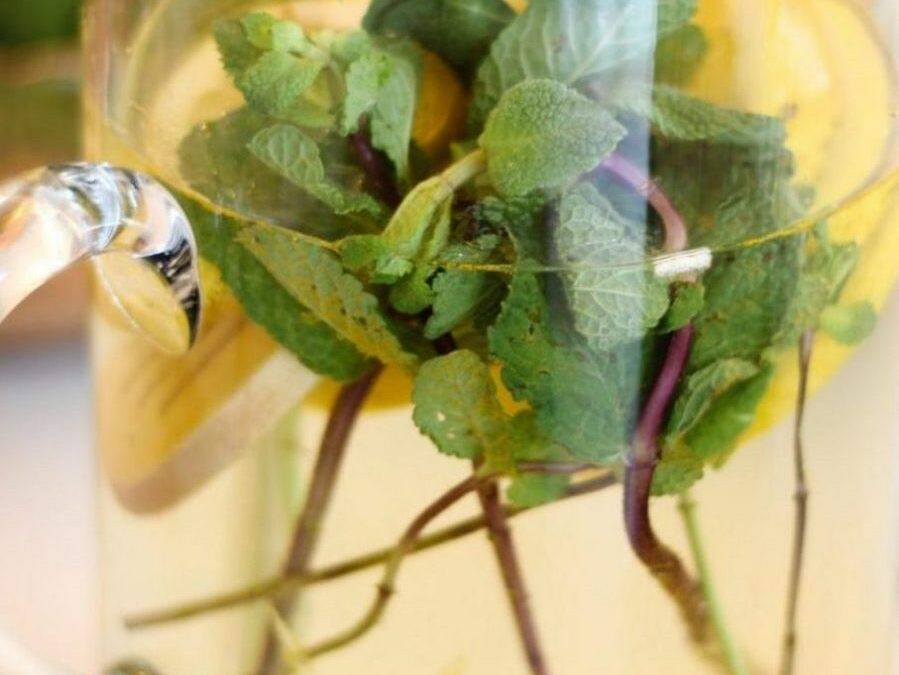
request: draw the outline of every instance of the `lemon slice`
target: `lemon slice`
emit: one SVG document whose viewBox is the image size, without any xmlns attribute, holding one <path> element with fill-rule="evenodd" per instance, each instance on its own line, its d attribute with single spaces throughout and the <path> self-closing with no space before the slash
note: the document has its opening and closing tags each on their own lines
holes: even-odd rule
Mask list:
<svg viewBox="0 0 899 675">
<path fill-rule="evenodd" d="M 207 309 L 198 341 L 189 353 L 179 357 L 167 356 L 125 324 L 105 293 L 97 299 L 94 323 L 94 358 L 97 389 L 98 436 L 103 469 L 121 503 L 134 512 L 150 512 L 169 506 L 209 479 L 297 404 L 318 379 L 273 342 L 264 331 L 243 317 L 239 305 L 218 279 L 216 270 L 204 264 L 202 272 Z"/>
<path fill-rule="evenodd" d="M 885 161 L 893 128 L 894 71 L 878 35 L 861 10 L 851 0 L 761 0 L 749 3 L 738 0 L 702 0 L 696 20 L 710 39 L 710 53 L 689 85 L 690 92 L 720 104 L 787 118 L 788 146 L 794 154 L 797 182 L 813 185 L 816 193 L 815 213 L 833 212 L 829 219 L 831 237 L 838 242 L 854 242 L 862 248 L 858 266 L 842 292 L 841 302 L 869 302 L 879 311 L 896 285 L 899 270 L 893 262 L 899 257 L 899 174 L 890 173 L 871 185 Z M 761 433 L 793 411 L 797 397 L 798 369 L 794 352 L 782 354 L 774 379 L 759 407 L 747 437 Z M 820 333 L 816 338 L 810 376 L 810 391 L 818 390 L 851 355 L 854 349 Z"/>
<path fill-rule="evenodd" d="M 168 507 L 194 491 L 232 461 L 298 403 L 321 380 L 274 343 L 263 329 L 249 322 L 211 264 L 201 263 L 204 309 L 203 323 L 196 344 L 187 355 L 176 357 L 164 354 L 134 332 L 104 293 L 98 298 L 94 332 L 99 440 L 103 469 L 121 503 L 132 512 L 152 512 Z M 137 151 L 110 132 L 103 142 L 103 158 L 166 177 L 177 184 L 175 161 L 179 141 L 196 124 L 243 104 L 240 96 L 229 83 L 210 40 L 191 49 L 153 95 L 133 125 L 140 130 L 146 146 Z M 454 74 L 438 59 L 427 54 L 414 131 L 415 141 L 429 153 L 442 153 L 464 120 L 464 93 Z M 358 1 L 343 3 L 312 1 L 278 6 L 272 11 L 310 26 L 356 27 L 367 5 Z M 380 382 L 372 399 L 374 407 L 392 407 L 409 402 L 410 380 L 402 371 L 390 371 Z M 148 297 L 140 320 L 153 323 L 159 308 L 152 302 L 155 279 L 130 277 L 130 297 Z M 158 37 L 152 24 L 146 27 L 136 49 L 147 51 Z M 318 404 L 330 405 L 339 384 L 321 385 Z M 143 79 L 139 68 L 129 74 L 130 89 L 137 97 Z M 181 326 L 159 326 L 159 331 L 178 337 Z"/>
<path fill-rule="evenodd" d="M 686 89 L 695 95 L 722 105 L 786 118 L 789 147 L 795 157 L 797 182 L 815 186 L 817 208 L 832 207 L 864 187 L 881 166 L 885 146 L 893 129 L 892 102 L 894 95 L 894 71 L 874 27 L 851 0 L 701 0 L 695 21 L 709 37 L 709 52 Z"/>
</svg>

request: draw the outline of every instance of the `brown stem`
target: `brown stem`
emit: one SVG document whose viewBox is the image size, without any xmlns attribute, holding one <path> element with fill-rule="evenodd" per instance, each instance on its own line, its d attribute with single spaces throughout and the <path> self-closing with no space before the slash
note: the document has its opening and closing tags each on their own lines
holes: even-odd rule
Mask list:
<svg viewBox="0 0 899 675">
<path fill-rule="evenodd" d="M 132 615 L 125 619 L 125 626 L 130 629 L 140 629 L 186 619 L 212 612 L 227 609 L 274 595 L 285 591 L 333 580 L 383 564 L 389 560 L 395 549 L 395 545 L 364 554 L 315 570 L 311 570 L 301 576 L 288 576 L 271 578 L 240 590 L 200 600 L 172 608 Z M 486 525 L 485 519 L 483 515 L 464 520 L 418 539 L 408 555 L 413 555 L 451 542 L 484 529 Z M 611 472 L 594 478 L 573 483 L 567 489 L 564 495 L 553 503 L 595 493 L 616 484 L 616 478 Z M 533 507 L 503 505 L 504 514 L 510 519 L 533 510 L 543 508 L 549 504 Z"/>
<path fill-rule="evenodd" d="M 664 416 L 676 391 L 678 382 L 688 359 L 693 333 L 692 326 L 688 325 L 674 334 L 668 347 L 666 357 L 646 404 L 638 426 L 630 459 L 625 473 L 624 512 L 627 532 L 633 551 L 678 605 L 693 639 L 702 643 L 708 638 L 708 614 L 700 585 L 690 576 L 679 557 L 659 540 L 654 531 L 649 513 L 649 501 L 654 473 L 659 454 L 658 436 Z"/>
<path fill-rule="evenodd" d="M 520 638 L 530 670 L 533 675 L 545 675 L 549 673 L 540 645 L 540 641 L 529 599 L 526 585 L 506 517 L 501 504 L 496 480 L 478 487 L 477 491 L 488 532 L 501 573 Z"/>
<path fill-rule="evenodd" d="M 343 387 L 338 396 L 331 413 L 321 442 L 304 507 L 294 529 L 283 570 L 283 575 L 302 575 L 306 570 L 317 543 L 343 460 L 348 440 L 362 406 L 383 367 L 379 366 L 356 381 Z M 271 675 L 277 672 L 280 657 L 277 637 L 272 630 L 266 634 L 264 649 L 257 672 L 261 675 Z M 285 593 L 275 601 L 275 609 L 281 616 L 288 617 L 296 601 L 293 593 Z"/>
<path fill-rule="evenodd" d="M 793 675 L 797 641 L 797 620 L 808 516 L 808 488 L 806 475 L 802 432 L 804 423 L 811 355 L 813 346 L 813 332 L 808 330 L 803 333 L 799 343 L 799 382 L 797 398 L 797 410 L 794 423 L 793 436 L 793 453 L 795 477 L 794 499 L 795 508 L 794 532 L 787 602 L 786 617 L 781 656 L 780 675 Z"/>
<path fill-rule="evenodd" d="M 488 533 L 506 590 L 510 605 L 529 668 L 533 675 L 547 675 L 548 671 L 545 663 L 535 622 L 531 608 L 527 589 L 510 529 L 499 498 L 497 487 L 495 481 L 483 485 L 478 488 L 478 496 Z M 452 335 L 448 333 L 432 341 L 438 354 L 445 355 L 457 350 L 457 346 Z M 476 459 L 473 464 L 476 474 L 482 461 Z"/>
</svg>

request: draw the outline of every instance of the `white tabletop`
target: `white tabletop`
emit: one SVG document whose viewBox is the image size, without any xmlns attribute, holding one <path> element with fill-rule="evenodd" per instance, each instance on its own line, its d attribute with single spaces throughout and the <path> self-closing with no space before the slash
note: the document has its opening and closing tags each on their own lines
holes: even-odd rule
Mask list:
<svg viewBox="0 0 899 675">
<path fill-rule="evenodd" d="M 88 369 L 83 344 L 75 343 L 51 349 L 0 351 L 0 560 L 0 626 L 11 630 L 19 640 L 54 661 L 82 673 L 95 673 L 96 637 L 95 526 L 93 496 L 94 474 L 91 447 L 91 408 Z"/>
</svg>

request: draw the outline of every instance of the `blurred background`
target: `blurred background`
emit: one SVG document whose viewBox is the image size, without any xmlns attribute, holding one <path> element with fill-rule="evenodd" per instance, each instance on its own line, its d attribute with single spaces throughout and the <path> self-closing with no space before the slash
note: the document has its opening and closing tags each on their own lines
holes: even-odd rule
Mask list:
<svg viewBox="0 0 899 675">
<path fill-rule="evenodd" d="M 10 630 L 23 644 L 55 661 L 84 673 L 95 673 L 95 588 L 93 473 L 91 452 L 91 407 L 84 333 L 84 314 L 89 284 L 86 270 L 78 267 L 33 296 L 0 329 L 0 552 L 0 628 Z M 79 0 L 0 0 L 0 180 L 42 164 L 75 160 L 79 157 Z"/>
</svg>

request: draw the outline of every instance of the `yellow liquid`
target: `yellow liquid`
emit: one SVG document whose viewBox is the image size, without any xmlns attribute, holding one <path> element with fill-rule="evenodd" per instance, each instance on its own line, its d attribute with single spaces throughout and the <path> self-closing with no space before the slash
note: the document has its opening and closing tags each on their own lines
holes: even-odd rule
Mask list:
<svg viewBox="0 0 899 675">
<path fill-rule="evenodd" d="M 263 602 L 142 632 L 123 629 L 122 616 L 239 588 L 277 573 L 327 415 L 320 405 L 297 405 L 315 385 L 315 377 L 241 319 L 239 310 L 225 308 L 203 338 L 245 329 L 246 343 L 218 365 L 229 372 L 203 378 L 157 356 L 99 303 L 94 325 L 101 453 L 123 464 L 106 462 L 102 496 L 105 662 L 126 656 L 145 656 L 166 675 L 245 675 L 252 672 L 271 615 Z M 802 595 L 797 674 L 886 675 L 894 672 L 899 592 L 899 456 L 894 411 L 899 409 L 899 364 L 892 354 L 899 329 L 899 305 L 887 306 L 875 334 L 809 403 L 806 438 L 811 486 L 811 520 Z M 630 553 L 621 523 L 619 487 L 552 506 L 514 520 L 514 531 L 548 662 L 556 675 L 700 675 L 717 671 L 690 647 L 676 610 Z M 491 548 L 481 533 L 409 559 L 399 578 L 399 592 L 381 623 L 365 639 L 316 661 L 308 669 L 317 675 L 522 674 L 527 673 Z M 707 552 L 731 629 L 754 674 L 776 673 L 783 618 L 792 522 L 791 420 L 787 419 L 743 446 L 722 472 L 711 472 L 695 491 Z M 364 412 L 354 435 L 313 566 L 318 567 L 393 543 L 425 505 L 467 474 L 466 464 L 441 456 L 413 427 L 409 406 Z M 194 125 L 240 104 L 219 66 L 212 43 L 204 42 L 188 54 L 138 113 L 134 130 L 106 127 L 93 148 L 107 160 L 146 168 L 177 184 L 176 144 Z M 225 415 L 236 431 L 196 442 L 185 460 L 149 487 L 150 501 L 131 503 L 111 486 L 131 485 L 167 460 L 151 452 L 133 457 L 125 444 L 127 422 L 163 435 L 175 422 L 167 408 L 146 409 L 146 401 L 181 395 L 196 403 L 195 418 L 212 415 L 228 386 L 278 405 L 243 403 Z M 381 570 L 375 569 L 307 590 L 293 624 L 299 644 L 314 642 L 354 623 L 368 606 Z M 688 559 L 682 525 L 672 499 L 653 504 L 660 535 Z M 453 508 L 435 527 L 478 513 L 474 497 Z M 278 11 L 307 11 L 310 4 L 296 3 Z M 173 393 L 158 397 L 162 377 Z M 141 83 L 139 69 L 129 77 L 133 87 Z M 136 366 L 153 360 L 155 371 Z"/>
</svg>

